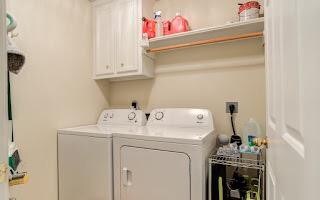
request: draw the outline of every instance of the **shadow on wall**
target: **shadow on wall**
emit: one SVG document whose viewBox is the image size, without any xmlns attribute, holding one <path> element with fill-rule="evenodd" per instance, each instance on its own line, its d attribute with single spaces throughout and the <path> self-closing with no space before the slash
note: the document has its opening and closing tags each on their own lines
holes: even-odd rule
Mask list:
<svg viewBox="0 0 320 200">
<path fill-rule="evenodd" d="M 141 105 L 144 110 L 148 105 L 148 104 L 153 88 L 155 80 L 156 79 L 145 79 L 143 80 L 122 81 L 120 82 L 111 82 L 110 85 L 109 89 L 108 102 L 109 102 L 111 107 L 118 108 L 126 108 L 130 106 L 132 101 L 134 100 L 138 101 L 140 107 Z M 115 99 L 111 94 L 115 94 L 116 93 Z M 120 91 L 118 92 L 115 91 Z"/>
<path fill-rule="evenodd" d="M 103 95 L 106 102 L 109 103 L 110 101 L 110 97 L 109 92 L 110 94 L 109 87 L 109 81 L 107 80 L 101 79 L 103 80 L 97 80 L 95 81 L 100 90 Z"/>
</svg>

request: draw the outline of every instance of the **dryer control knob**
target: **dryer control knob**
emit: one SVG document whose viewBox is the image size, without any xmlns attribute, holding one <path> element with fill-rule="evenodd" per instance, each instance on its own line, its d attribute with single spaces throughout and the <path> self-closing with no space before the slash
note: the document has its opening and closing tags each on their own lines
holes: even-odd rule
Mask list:
<svg viewBox="0 0 320 200">
<path fill-rule="evenodd" d="M 136 115 L 136 113 L 135 112 L 131 112 L 130 114 L 129 112 L 128 119 L 131 120 L 135 119 Z"/>
<path fill-rule="evenodd" d="M 200 121 L 201 120 L 204 118 L 204 115 L 202 114 L 198 114 L 197 117 Z"/>
<path fill-rule="evenodd" d="M 155 114 L 155 119 L 160 120 L 164 117 L 164 113 L 162 112 L 158 112 L 156 113 Z"/>
</svg>

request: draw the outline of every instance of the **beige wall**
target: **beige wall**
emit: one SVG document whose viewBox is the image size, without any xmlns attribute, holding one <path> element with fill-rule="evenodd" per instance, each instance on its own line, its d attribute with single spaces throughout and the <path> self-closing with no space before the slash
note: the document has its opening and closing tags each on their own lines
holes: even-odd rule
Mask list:
<svg viewBox="0 0 320 200">
<path fill-rule="evenodd" d="M 238 17 L 237 13 L 239 8 L 238 3 L 246 2 L 249 0 L 161 0 L 155 2 L 154 10 L 161 10 L 164 19 L 172 19 L 178 11 L 179 12 L 188 19 L 191 29 L 196 29 L 206 27 L 208 26 L 221 25 L 231 21 L 237 21 Z M 256 0 L 262 5 L 263 5 L 263 0 Z M 263 7 L 260 12 L 263 13 Z"/>
<path fill-rule="evenodd" d="M 239 42 L 218 44 L 209 46 L 193 48 L 163 53 L 157 55 L 156 64 L 156 71 L 175 69 L 181 67 L 187 70 L 194 67 L 198 68 L 205 67 L 210 69 L 185 72 L 165 73 L 157 74 L 155 79 L 121 82 L 115 82 L 110 84 L 110 105 L 113 107 L 127 107 L 133 99 L 138 100 L 144 109 L 148 111 L 154 108 L 161 107 L 193 107 L 208 108 L 213 112 L 215 120 L 216 128 L 219 133 L 231 134 L 231 129 L 229 120 L 229 116 L 225 112 L 225 101 L 239 101 L 239 108 L 240 112 L 237 116 L 236 121 L 237 129 L 241 132 L 243 126 L 247 120 L 251 117 L 255 118 L 261 125 L 263 130 L 265 130 L 265 71 L 263 61 L 258 64 L 252 60 L 259 58 L 263 59 L 264 52 L 261 40 L 248 40 Z M 182 13 L 188 19 L 192 29 L 221 24 L 237 19 L 237 1 L 205 0 L 161 0 L 156 3 L 154 10 L 162 10 L 165 18 L 173 17 L 177 11 Z M 240 60 L 243 64 L 248 63 L 247 66 L 240 66 Z M 233 65 L 234 62 L 239 63 L 239 65 Z"/>
<path fill-rule="evenodd" d="M 105 81 L 97 83 L 91 79 L 91 59 L 92 55 L 91 28 L 91 15 L 88 0 L 30 0 L 26 1 L 10 0 L 8 4 L 8 9 L 17 19 L 19 24 L 16 32 L 19 33 L 19 37 L 15 39 L 17 43 L 26 54 L 26 64 L 22 72 L 18 76 L 12 75 L 14 116 L 16 140 L 19 145 L 24 168 L 30 172 L 30 182 L 26 185 L 11 188 L 12 195 L 21 200 L 57 200 L 57 162 L 56 155 L 57 149 L 56 132 L 57 128 L 68 127 L 80 124 L 94 123 L 100 111 L 107 106 L 106 96 L 108 85 Z"/>
<path fill-rule="evenodd" d="M 185 107 L 208 108 L 214 114 L 216 129 L 219 133 L 231 134 L 231 129 L 229 119 L 229 115 L 225 113 L 225 101 L 239 101 L 239 113 L 236 118 L 236 123 L 238 131 L 242 131 L 242 127 L 251 116 L 261 124 L 263 130 L 265 130 L 265 79 L 264 64 L 258 65 L 227 67 L 215 67 L 211 69 L 185 72 L 165 73 L 156 75 L 155 79 L 120 82 L 114 82 L 110 83 L 110 89 L 109 102 L 112 107 L 125 107 L 129 105 L 132 100 L 137 100 L 146 111 L 159 107 Z M 261 57 L 262 51 L 261 41 L 252 40 L 243 42 L 223 44 L 165 53 L 159 54 L 156 62 L 158 70 L 162 68 L 174 68 L 178 66 L 185 66 L 185 69 L 195 66 L 200 66 L 205 60 L 205 65 L 211 66 L 215 66 L 219 63 L 227 64 L 237 60 L 241 60 L 245 56 L 244 60 L 249 63 L 251 58 Z"/>
<path fill-rule="evenodd" d="M 22 72 L 17 76 L 13 76 L 13 103 L 15 123 L 16 140 L 19 145 L 24 167 L 31 173 L 30 182 L 24 186 L 18 186 L 11 189 L 12 194 L 22 200 L 36 200 L 40 199 L 57 200 L 56 141 L 56 129 L 81 124 L 94 123 L 100 110 L 108 106 L 108 100 L 113 107 L 127 107 L 133 99 L 138 100 L 147 111 L 157 107 L 200 107 L 209 108 L 214 114 L 218 132 L 231 133 L 228 117 L 225 113 L 224 101 L 240 101 L 240 112 L 237 117 L 238 130 L 249 117 L 255 117 L 264 128 L 265 116 L 265 100 L 264 67 L 262 63 L 248 66 L 219 67 L 219 63 L 228 63 L 240 59 L 250 63 L 250 58 L 263 57 L 263 50 L 260 41 L 253 40 L 245 42 L 229 43 L 159 54 L 156 63 L 158 69 L 169 67 L 188 67 L 197 65 L 218 66 L 213 69 L 185 72 L 158 74 L 154 79 L 111 83 L 110 87 L 106 81 L 94 82 L 91 78 L 91 34 L 90 9 L 88 0 L 31 0 L 27 1 L 9 0 L 8 10 L 15 15 L 19 22 L 17 43 L 26 54 L 27 62 Z M 165 10 L 168 16 L 173 16 L 178 9 L 187 16 L 190 21 L 192 28 L 200 28 L 205 26 L 223 24 L 227 21 L 237 19 L 236 14 L 226 10 L 236 11 L 238 1 L 204 0 L 177 0 L 173 1 L 160 0 L 155 7 Z"/>
</svg>

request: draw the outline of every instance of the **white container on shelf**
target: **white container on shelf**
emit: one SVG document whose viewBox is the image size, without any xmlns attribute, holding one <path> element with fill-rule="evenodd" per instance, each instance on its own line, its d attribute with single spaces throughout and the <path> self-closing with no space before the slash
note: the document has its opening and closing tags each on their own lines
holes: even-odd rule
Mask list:
<svg viewBox="0 0 320 200">
<path fill-rule="evenodd" d="M 161 11 L 157 11 L 155 12 L 156 28 L 156 37 L 164 36 L 163 35 L 163 30 L 162 15 L 161 17 L 162 13 Z"/>
<path fill-rule="evenodd" d="M 257 137 L 261 137 L 262 135 L 261 129 L 259 124 L 252 118 L 251 117 L 245 125 L 243 129 L 243 139 L 246 145 L 251 146 L 253 145 L 253 139 Z"/>
<path fill-rule="evenodd" d="M 239 10 L 239 19 L 240 21 L 244 21 L 252 19 L 259 18 L 260 10 L 260 6 L 259 2 L 255 1 L 250 1 L 240 5 Z"/>
</svg>

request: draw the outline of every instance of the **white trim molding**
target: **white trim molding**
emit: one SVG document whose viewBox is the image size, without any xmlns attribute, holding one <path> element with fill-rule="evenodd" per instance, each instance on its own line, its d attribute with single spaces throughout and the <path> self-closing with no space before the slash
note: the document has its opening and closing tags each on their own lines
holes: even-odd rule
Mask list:
<svg viewBox="0 0 320 200">
<path fill-rule="evenodd" d="M 224 68 L 241 67 L 264 66 L 265 60 L 263 55 L 259 55 L 255 56 L 245 57 L 230 58 L 226 59 L 212 60 L 202 61 L 198 63 L 190 63 L 186 64 L 182 63 L 167 65 L 157 65 L 156 69 L 155 70 L 155 74 L 173 73 L 180 72 L 196 71 L 203 70 L 210 70 L 220 68 Z"/>
</svg>

